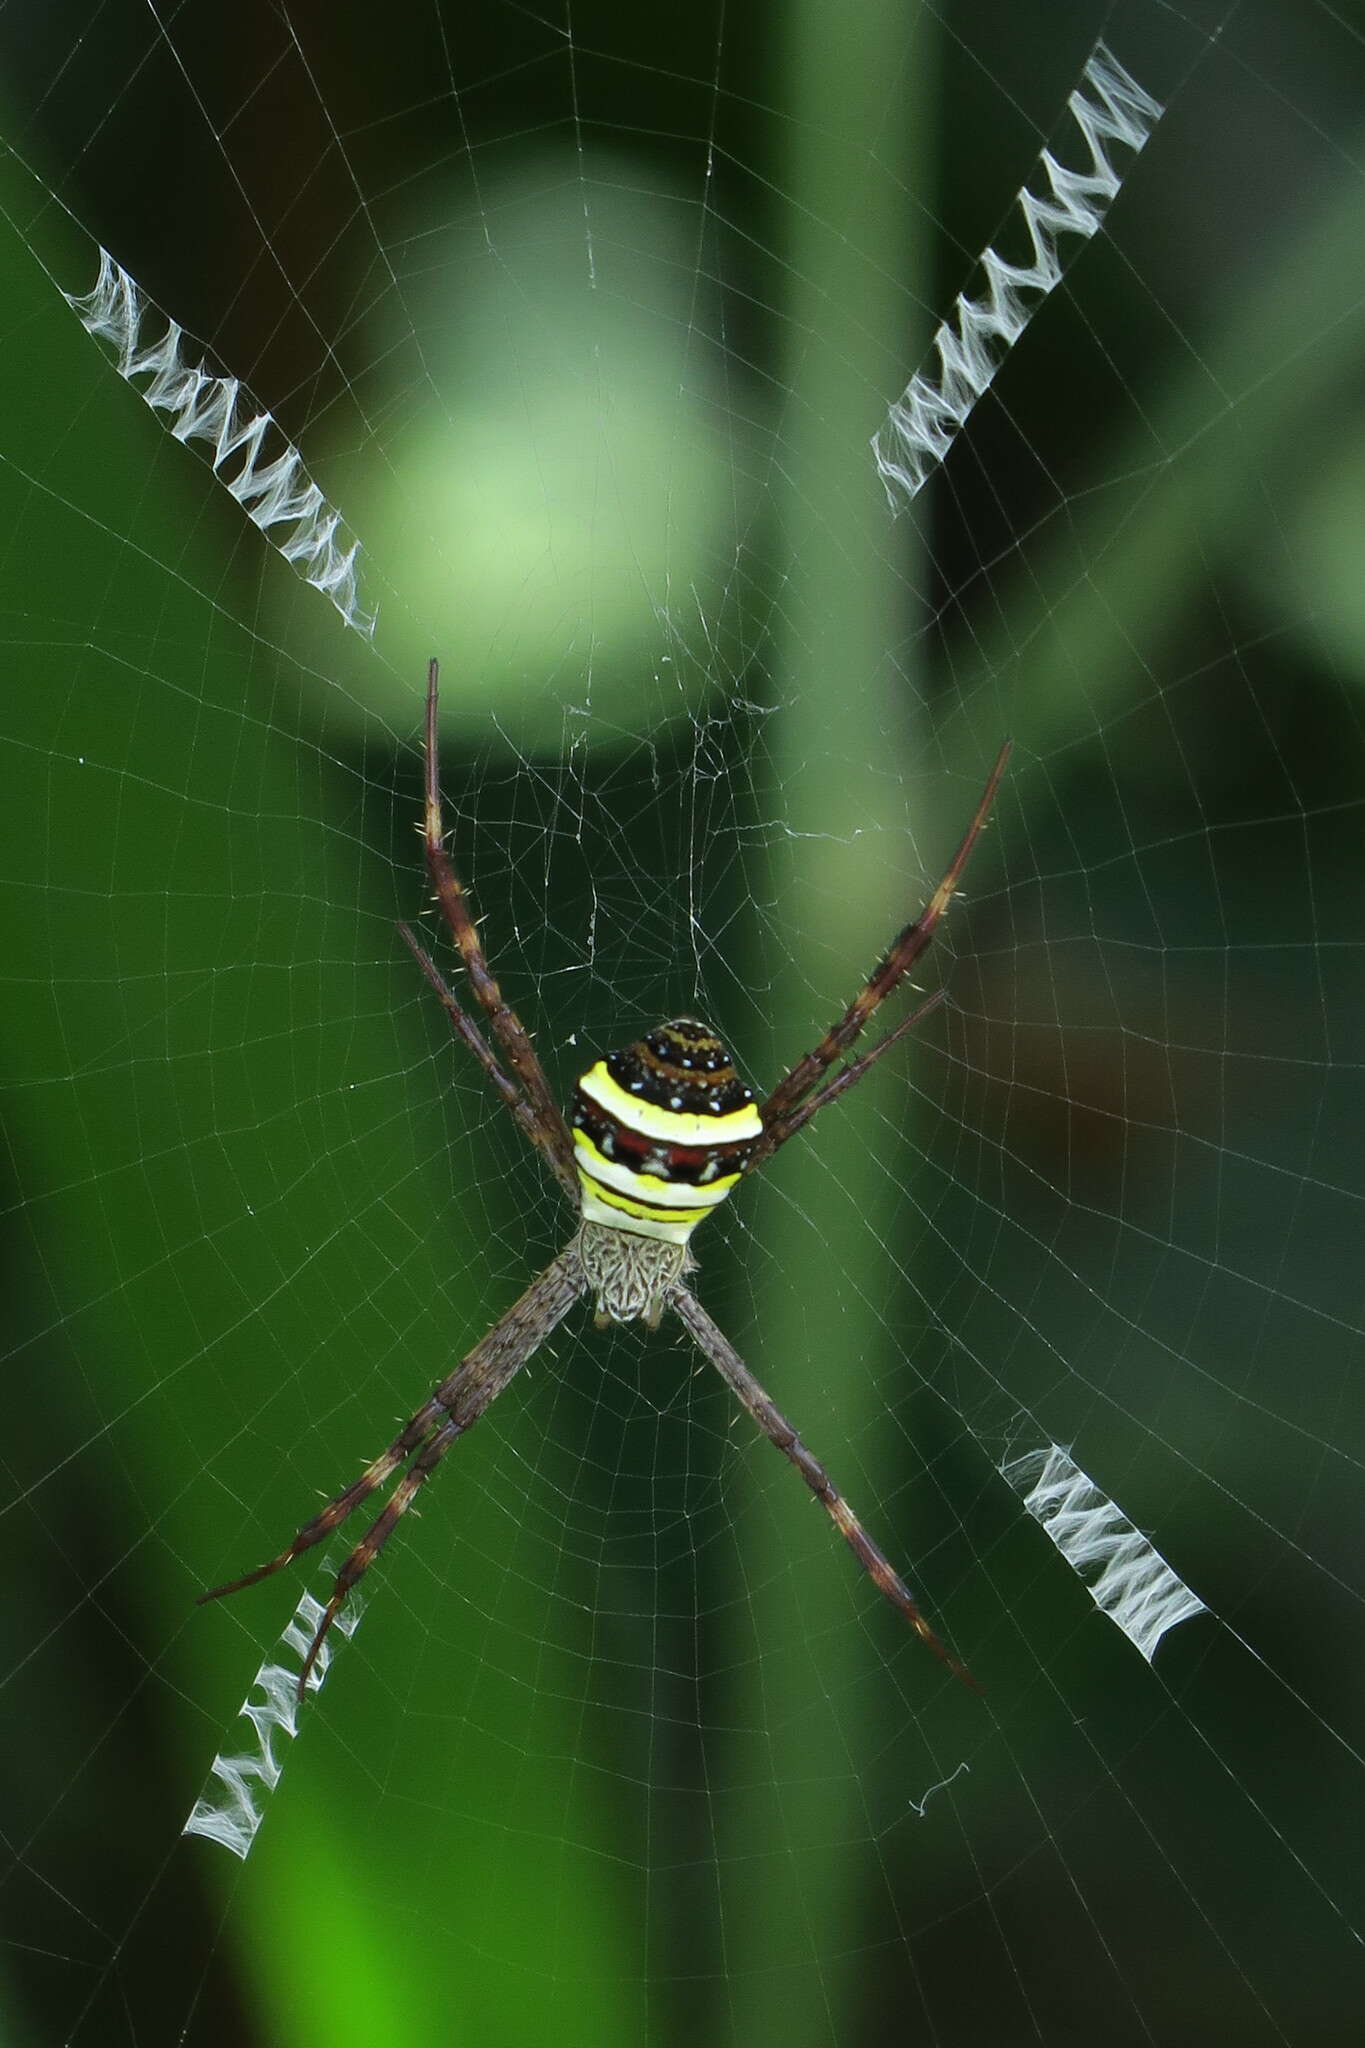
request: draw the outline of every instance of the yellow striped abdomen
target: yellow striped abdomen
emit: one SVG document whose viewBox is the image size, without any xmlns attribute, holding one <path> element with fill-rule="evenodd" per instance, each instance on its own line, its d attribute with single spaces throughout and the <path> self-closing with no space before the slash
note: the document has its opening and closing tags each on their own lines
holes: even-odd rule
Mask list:
<svg viewBox="0 0 1365 2048">
<path fill-rule="evenodd" d="M 597 1062 L 578 1081 L 574 1105 L 573 1138 L 585 1220 L 680 1245 L 738 1181 L 763 1127 L 751 1091 L 737 1074 L 730 1054 L 709 1026 L 689 1017 L 661 1024 L 636 1043 Z"/>
</svg>

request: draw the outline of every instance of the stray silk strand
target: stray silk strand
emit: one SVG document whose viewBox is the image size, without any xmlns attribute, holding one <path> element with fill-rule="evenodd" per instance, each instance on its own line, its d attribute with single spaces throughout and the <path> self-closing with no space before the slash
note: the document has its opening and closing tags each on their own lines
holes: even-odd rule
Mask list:
<svg viewBox="0 0 1365 2048">
<path fill-rule="evenodd" d="M 1148 1540 L 1058 1445 L 1054 1444 L 1009 1462 L 1000 1470 L 1065 1559 L 1085 1583 L 1093 1601 L 1117 1625 L 1150 1664 L 1166 1631 L 1207 1609 L 1205 1603 L 1186 1586 Z"/>
<path fill-rule="evenodd" d="M 1040 195 L 1025 185 L 1016 197 L 1034 257 L 1027 267 L 1010 264 L 989 246 L 979 259 L 987 290 L 977 298 L 958 296 L 951 317 L 940 326 L 931 345 L 929 367 L 916 373 L 871 442 L 876 464 L 893 511 L 911 500 L 943 460 L 954 439 L 1036 311 L 1060 281 L 1065 267 L 1057 251 L 1061 235 L 1093 236 L 1123 183 L 1111 160 L 1115 147 L 1141 152 L 1163 111 L 1101 42 L 1097 42 L 1067 105 L 1089 150 L 1091 162 L 1085 171 L 1069 170 L 1044 148 L 1037 167 L 1047 190 Z"/>
<path fill-rule="evenodd" d="M 98 279 L 88 295 L 64 295 L 89 334 L 114 345 L 116 369 L 154 411 L 170 415 L 169 432 L 183 444 L 195 439 L 210 444 L 212 471 L 251 521 L 307 582 L 327 596 L 347 625 L 368 639 L 373 636 L 376 618 L 360 606 L 357 569 L 359 543 L 348 538 L 341 517 L 308 474 L 299 450 L 286 440 L 272 417 L 236 379 L 212 375 L 204 363 L 187 358 L 183 330 L 154 306 L 129 274 L 101 247 Z M 148 341 L 146 327 L 166 322 L 159 339 Z M 261 460 L 267 441 L 278 450 L 269 461 Z M 293 529 L 284 539 L 270 531 L 283 525 Z"/>
<path fill-rule="evenodd" d="M 296 1737 L 300 1707 L 298 1693 L 301 1664 L 324 1612 L 323 1604 L 305 1591 L 281 1637 L 279 1647 L 290 1656 L 261 1664 L 238 1714 L 254 1724 L 256 1749 L 232 1756 L 221 1752 L 213 1760 L 204 1789 L 181 1833 L 205 1836 L 244 1860 L 249 1854 L 264 1815 L 265 1802 L 280 1780 L 285 1766 L 274 1750 L 276 1736 Z M 337 1645 L 335 1636 L 322 1644 L 306 1684 L 308 1692 L 317 1692 L 324 1681 Z M 361 1618 L 361 1609 L 351 1607 L 337 1616 L 335 1626 L 343 1639 L 352 1636 Z"/>
</svg>

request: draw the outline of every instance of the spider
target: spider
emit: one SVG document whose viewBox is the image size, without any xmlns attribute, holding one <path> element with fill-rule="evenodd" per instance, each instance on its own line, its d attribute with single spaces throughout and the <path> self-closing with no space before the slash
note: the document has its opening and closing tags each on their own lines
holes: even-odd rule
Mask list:
<svg viewBox="0 0 1365 2048">
<path fill-rule="evenodd" d="M 501 1055 L 500 1060 L 407 923 L 397 929 L 463 1042 L 530 1144 L 541 1152 L 579 1218 L 571 1241 L 422 1404 L 390 1445 L 303 1527 L 280 1554 L 247 1575 L 200 1595 L 201 1602 L 232 1594 L 279 1571 L 323 1540 L 406 1465 L 381 1512 L 345 1558 L 304 1660 L 298 1688 L 301 1701 L 325 1637 L 348 1594 L 359 1582 L 445 1454 L 469 1430 L 585 1294 L 594 1296 L 596 1326 L 642 1319 L 653 1330 L 669 1308 L 760 1429 L 796 1468 L 876 1586 L 950 1671 L 976 1690 L 976 1682 L 930 1627 L 909 1589 L 686 1283 L 691 1233 L 744 1176 L 757 1170 L 827 1105 L 846 1092 L 943 999 L 936 991 L 855 1060 L 844 1058 L 874 1013 L 903 980 L 932 939 L 995 799 L 1011 747 L 1002 745 L 959 848 L 924 910 L 896 936 L 844 1014 L 759 1105 L 712 1027 L 689 1015 L 663 1022 L 633 1044 L 594 1063 L 577 1081 L 571 1128 L 560 1111 L 528 1033 L 490 970 L 466 897 L 445 850 L 438 775 L 438 661 L 431 659 L 426 695 L 424 852 L 437 903 Z"/>
</svg>

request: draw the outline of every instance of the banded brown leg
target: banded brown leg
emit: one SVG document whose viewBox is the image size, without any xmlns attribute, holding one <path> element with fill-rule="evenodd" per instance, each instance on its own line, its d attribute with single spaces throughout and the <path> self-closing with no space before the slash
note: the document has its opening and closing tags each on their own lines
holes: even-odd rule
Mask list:
<svg viewBox="0 0 1365 2048">
<path fill-rule="evenodd" d="M 759 1109 L 765 1131 L 745 1166 L 746 1174 L 763 1165 L 810 1116 L 795 1116 L 823 1074 L 850 1048 L 880 1006 L 908 974 L 929 944 L 959 885 L 964 868 L 991 811 L 1013 745 L 1007 739 L 997 755 L 972 818 L 951 862 L 921 914 L 898 934 L 846 1011 L 815 1047 L 790 1069 Z M 908 1021 L 872 1050 L 875 1059 L 909 1028 Z"/>
<path fill-rule="evenodd" d="M 934 1632 L 905 1584 L 819 1464 L 749 1370 L 714 1321 L 688 1289 L 680 1285 L 670 1293 L 669 1302 L 708 1361 L 717 1369 L 760 1429 L 794 1465 L 877 1588 L 903 1614 L 917 1635 L 951 1672 L 976 1692 L 981 1690 L 976 1680 Z"/>
<path fill-rule="evenodd" d="M 384 1509 L 344 1562 L 305 1661 L 300 1694 L 342 1601 L 376 1556 L 414 1496 L 451 1444 L 469 1429 L 555 1329 L 584 1291 L 584 1278 L 577 1252 L 572 1244 L 549 1265 L 414 1414 L 388 1448 L 301 1529 L 286 1549 L 260 1568 L 199 1596 L 201 1603 L 229 1596 L 274 1574 L 327 1537 L 388 1479 L 413 1452 L 417 1454 Z"/>
<path fill-rule="evenodd" d="M 572 1139 L 530 1038 L 515 1011 L 508 1005 L 490 968 L 462 886 L 445 850 L 439 790 L 438 724 L 439 662 L 434 658 L 429 662 L 425 728 L 425 795 L 422 833 L 427 865 L 440 910 L 458 948 L 473 992 L 489 1018 L 489 1025 L 545 1133 L 544 1144 L 557 1163 L 559 1178 L 571 1189 L 577 1188 Z"/>
</svg>

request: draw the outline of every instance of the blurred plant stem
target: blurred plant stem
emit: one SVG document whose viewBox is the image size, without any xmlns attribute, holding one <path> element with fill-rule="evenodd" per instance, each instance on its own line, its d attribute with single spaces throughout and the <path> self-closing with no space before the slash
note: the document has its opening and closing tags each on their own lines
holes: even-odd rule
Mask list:
<svg viewBox="0 0 1365 2048">
<path fill-rule="evenodd" d="M 923 340 L 909 329 L 919 220 L 906 195 L 924 190 L 921 171 L 934 51 L 930 18 L 921 14 L 907 52 L 903 8 L 874 3 L 845 14 L 806 0 L 785 18 L 788 150 L 778 175 L 787 203 L 783 256 L 781 472 L 772 479 L 778 592 L 771 655 L 782 712 L 771 737 L 771 814 L 785 821 L 774 841 L 769 893 L 780 925 L 772 946 L 770 1075 L 808 1048 L 851 996 L 888 936 L 907 917 L 920 877 L 908 869 L 904 772 L 922 710 L 922 694 L 892 655 L 906 641 L 909 521 L 893 529 L 868 447 L 884 395 Z M 740 1448 L 763 1499 L 740 1530 L 750 1640 L 734 1659 L 748 1693 L 731 1720 L 754 1735 L 737 1835 L 721 1852 L 741 1876 L 727 1933 L 734 2039 L 802 2044 L 847 2039 L 854 1985 L 837 1960 L 859 1954 L 865 1821 L 852 1754 L 872 1754 L 878 1738 L 853 1734 L 867 1695 L 839 1686 L 838 1645 L 850 1643 L 850 1601 L 875 1601 L 820 1513 L 766 1445 Z M 880 1074 L 784 1153 L 767 1183 L 761 1264 L 755 1263 L 753 1363 L 763 1382 L 894 1557 L 902 1554 L 906 1531 L 886 1524 L 902 1442 L 881 1425 L 899 1346 L 886 1317 L 889 1253 L 877 1221 L 888 1185 L 868 1128 L 906 1096 Z M 888 1610 L 883 1619 L 889 1636 L 904 1625 Z"/>
</svg>

